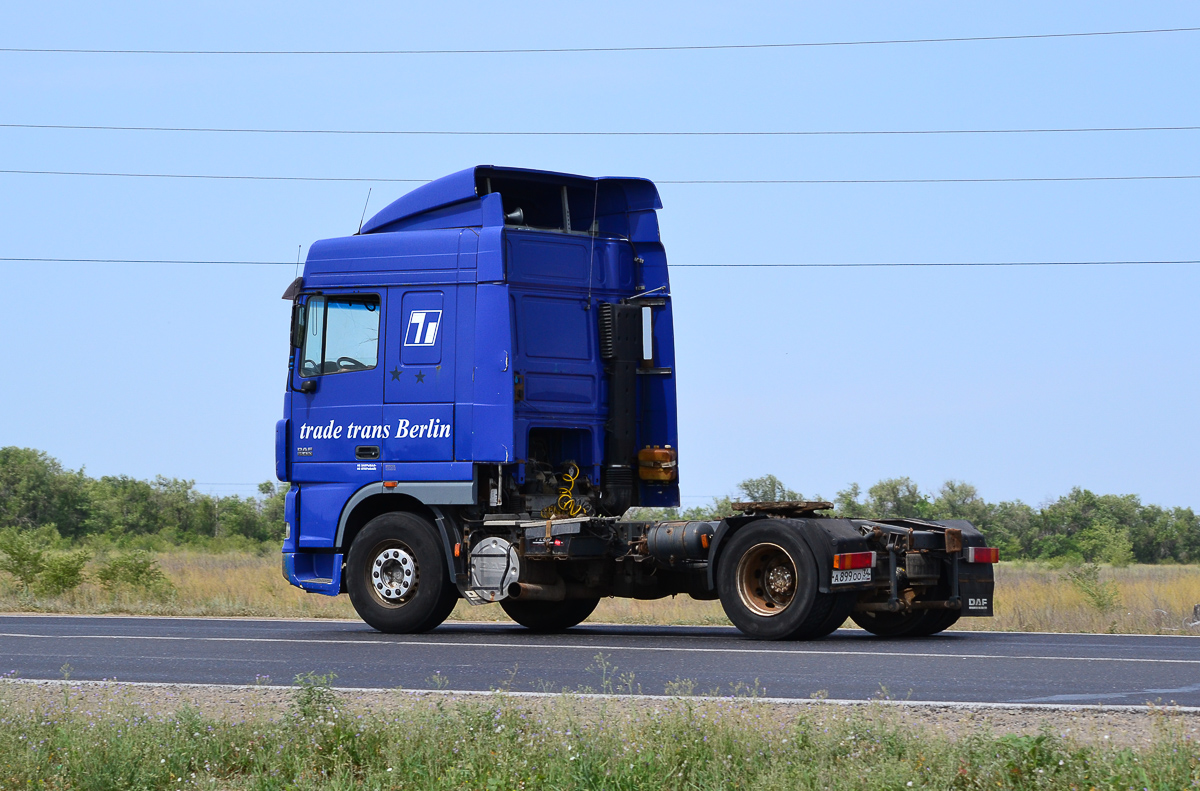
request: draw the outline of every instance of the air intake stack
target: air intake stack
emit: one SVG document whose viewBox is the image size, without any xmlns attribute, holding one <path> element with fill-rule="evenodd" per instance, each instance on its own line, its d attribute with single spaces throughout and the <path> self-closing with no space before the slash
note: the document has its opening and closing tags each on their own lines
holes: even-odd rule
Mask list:
<svg viewBox="0 0 1200 791">
<path fill-rule="evenodd" d="M 620 515 L 634 504 L 634 469 L 637 455 L 637 372 L 641 351 L 641 311 L 637 306 L 603 302 L 599 307 L 599 335 L 601 358 L 605 361 L 609 391 L 606 431 L 605 464 L 603 468 L 601 510 L 610 515 Z"/>
</svg>

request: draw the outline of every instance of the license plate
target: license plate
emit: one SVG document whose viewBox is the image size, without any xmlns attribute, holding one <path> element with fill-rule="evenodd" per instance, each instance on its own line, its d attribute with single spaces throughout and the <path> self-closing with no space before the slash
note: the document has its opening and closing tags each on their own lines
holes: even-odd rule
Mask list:
<svg viewBox="0 0 1200 791">
<path fill-rule="evenodd" d="M 840 584 L 871 582 L 872 578 L 872 570 L 869 568 L 861 569 L 839 570 L 833 570 L 831 584 L 835 585 Z"/>
</svg>

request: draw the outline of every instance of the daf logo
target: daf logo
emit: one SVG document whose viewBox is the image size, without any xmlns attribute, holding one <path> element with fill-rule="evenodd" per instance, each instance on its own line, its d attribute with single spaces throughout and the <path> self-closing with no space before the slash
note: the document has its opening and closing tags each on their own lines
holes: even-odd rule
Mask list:
<svg viewBox="0 0 1200 791">
<path fill-rule="evenodd" d="M 987 609 L 988 605 L 988 598 L 968 598 L 968 609 Z"/>
<path fill-rule="evenodd" d="M 438 310 L 414 310 L 410 312 L 403 346 L 410 347 L 433 347 L 436 343 L 442 311 Z"/>
</svg>

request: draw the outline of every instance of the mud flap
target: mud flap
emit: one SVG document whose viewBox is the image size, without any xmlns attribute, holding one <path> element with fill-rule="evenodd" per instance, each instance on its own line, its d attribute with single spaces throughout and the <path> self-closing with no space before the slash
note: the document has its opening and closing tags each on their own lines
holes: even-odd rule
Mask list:
<svg viewBox="0 0 1200 791">
<path fill-rule="evenodd" d="M 965 579 L 960 579 L 959 591 L 962 603 L 961 617 L 993 617 L 993 603 L 994 581 L 990 579 Z"/>
</svg>

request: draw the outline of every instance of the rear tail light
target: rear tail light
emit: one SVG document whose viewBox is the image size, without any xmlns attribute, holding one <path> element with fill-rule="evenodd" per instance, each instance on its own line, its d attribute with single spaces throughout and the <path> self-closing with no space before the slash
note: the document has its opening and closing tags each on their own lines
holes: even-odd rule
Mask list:
<svg viewBox="0 0 1200 791">
<path fill-rule="evenodd" d="M 999 552 L 998 548 L 986 547 L 968 547 L 966 550 L 966 561 L 972 563 L 982 563 L 993 564 L 999 562 Z"/>
<path fill-rule="evenodd" d="M 876 552 L 859 552 L 838 554 L 834 555 L 833 562 L 833 568 L 840 570 L 867 568 L 874 567 L 876 559 Z"/>
</svg>

